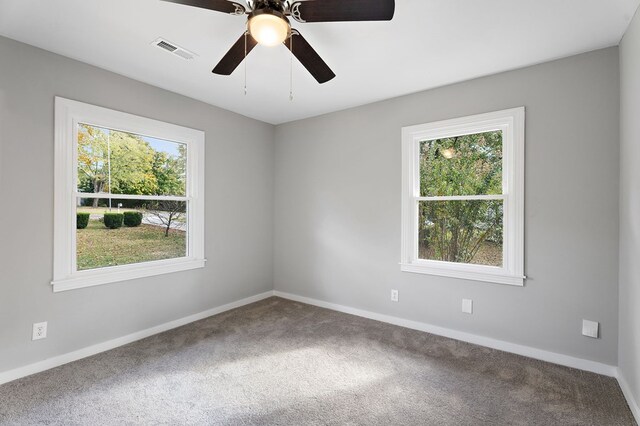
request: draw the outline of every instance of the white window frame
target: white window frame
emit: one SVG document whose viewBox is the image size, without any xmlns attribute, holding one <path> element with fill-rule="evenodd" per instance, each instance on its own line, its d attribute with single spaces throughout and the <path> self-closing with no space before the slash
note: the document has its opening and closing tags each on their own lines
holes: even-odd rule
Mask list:
<svg viewBox="0 0 640 426">
<path fill-rule="evenodd" d="M 54 204 L 54 263 L 52 284 L 54 292 L 69 290 L 204 267 L 206 260 L 204 254 L 204 160 L 205 133 L 201 131 L 71 100 L 59 97 L 55 97 L 55 157 Z M 187 220 L 187 257 L 161 260 L 78 271 L 76 265 L 76 209 L 78 197 L 91 198 L 120 198 L 145 199 L 145 196 L 80 193 L 77 189 L 77 136 L 79 123 L 187 144 L 187 170 L 186 193 L 184 197 L 173 197 L 176 201 L 188 201 Z"/>
<path fill-rule="evenodd" d="M 524 274 L 524 168 L 525 108 L 522 107 L 402 128 L 402 226 L 401 271 L 521 286 L 526 278 Z M 504 208 L 503 267 L 418 259 L 418 202 L 440 200 L 504 200 Z M 422 141 L 481 133 L 496 130 L 503 131 L 503 164 L 502 195 L 488 195 L 449 197 L 420 197 L 419 158 L 419 145 Z"/>
</svg>

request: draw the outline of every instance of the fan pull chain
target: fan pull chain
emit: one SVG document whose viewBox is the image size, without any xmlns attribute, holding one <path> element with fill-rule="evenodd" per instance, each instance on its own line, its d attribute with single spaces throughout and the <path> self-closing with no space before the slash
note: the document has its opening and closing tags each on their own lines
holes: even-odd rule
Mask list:
<svg viewBox="0 0 640 426">
<path fill-rule="evenodd" d="M 245 32 L 244 37 L 244 94 L 246 97 L 247 93 L 247 36 L 248 32 Z"/>
<path fill-rule="evenodd" d="M 293 101 L 294 98 L 293 93 L 293 49 L 292 44 L 293 38 L 293 34 L 291 34 L 290 37 L 290 44 L 289 48 L 291 53 L 290 60 L 290 92 L 289 101 Z"/>
</svg>

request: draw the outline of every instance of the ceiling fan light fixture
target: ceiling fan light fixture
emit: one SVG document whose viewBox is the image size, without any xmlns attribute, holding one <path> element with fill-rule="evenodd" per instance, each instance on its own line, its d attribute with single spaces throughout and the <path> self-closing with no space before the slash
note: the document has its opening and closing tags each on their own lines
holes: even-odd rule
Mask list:
<svg viewBox="0 0 640 426">
<path fill-rule="evenodd" d="M 259 44 L 267 46 L 275 46 L 284 42 L 291 35 L 291 27 L 286 17 L 282 14 L 276 11 L 268 9 L 260 9 L 253 12 L 250 16 L 248 22 L 248 29 L 249 33 Z"/>
</svg>

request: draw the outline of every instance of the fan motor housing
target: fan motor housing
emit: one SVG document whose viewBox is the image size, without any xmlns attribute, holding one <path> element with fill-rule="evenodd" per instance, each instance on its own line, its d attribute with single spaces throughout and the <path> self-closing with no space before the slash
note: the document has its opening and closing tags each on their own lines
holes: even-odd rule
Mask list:
<svg viewBox="0 0 640 426">
<path fill-rule="evenodd" d="M 277 10 L 276 10 L 269 8 L 263 8 L 261 9 L 256 9 L 249 14 L 248 21 L 252 19 L 254 17 L 261 15 L 272 15 L 277 17 L 288 23 L 289 23 L 289 19 L 285 16 L 285 14 Z"/>
<path fill-rule="evenodd" d="M 280 0 L 256 0 L 254 4 L 254 12 L 261 10 L 268 9 L 279 12 L 283 15 L 286 9 L 285 2 Z"/>
</svg>

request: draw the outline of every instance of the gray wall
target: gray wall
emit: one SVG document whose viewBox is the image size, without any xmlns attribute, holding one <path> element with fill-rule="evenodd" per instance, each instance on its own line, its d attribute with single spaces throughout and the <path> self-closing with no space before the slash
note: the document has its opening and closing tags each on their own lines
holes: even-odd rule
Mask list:
<svg viewBox="0 0 640 426">
<path fill-rule="evenodd" d="M 0 199 L 3 224 L 0 233 L 0 372 L 121 336 L 272 289 L 273 126 L 232 113 L 4 38 L 0 38 Z M 206 246 L 207 266 L 203 269 L 53 294 L 50 284 L 52 277 L 53 227 L 54 95 L 57 95 L 206 131 Z M 49 321 L 49 337 L 45 340 L 30 342 L 32 322 Z"/>
<path fill-rule="evenodd" d="M 640 406 L 640 232 L 640 13 L 637 13 L 620 46 L 621 90 L 621 113 L 620 226 L 620 304 L 619 366 L 635 397 L 636 403 Z"/>
<path fill-rule="evenodd" d="M 473 333 L 614 365 L 618 362 L 618 256 L 619 68 L 617 47 L 599 51 L 288 124 L 276 127 L 275 180 L 274 283 L 277 290 Z M 525 288 L 400 272 L 400 187 L 401 183 L 400 130 L 404 126 L 520 106 L 526 106 L 526 272 L 528 278 Z M 596 340 L 581 336 L 582 318 L 601 321 L 601 338 Z M 474 299 L 474 315 L 460 313 L 462 297 Z M 400 289 L 400 303 L 390 303 L 389 289 Z"/>
</svg>

